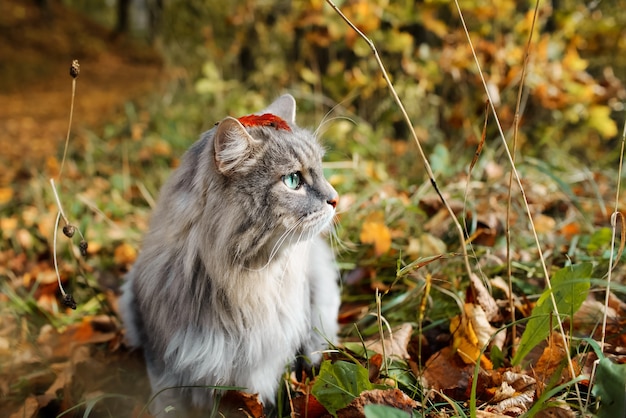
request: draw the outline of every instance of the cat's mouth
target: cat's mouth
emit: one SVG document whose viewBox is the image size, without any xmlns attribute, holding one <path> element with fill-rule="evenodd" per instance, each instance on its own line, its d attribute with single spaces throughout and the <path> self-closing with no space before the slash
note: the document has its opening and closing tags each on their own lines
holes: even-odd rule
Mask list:
<svg viewBox="0 0 626 418">
<path fill-rule="evenodd" d="M 335 212 L 334 208 L 329 207 L 324 209 L 308 213 L 301 217 L 299 221 L 300 225 L 299 229 L 305 234 L 311 237 L 325 231 L 331 227 Z"/>
</svg>

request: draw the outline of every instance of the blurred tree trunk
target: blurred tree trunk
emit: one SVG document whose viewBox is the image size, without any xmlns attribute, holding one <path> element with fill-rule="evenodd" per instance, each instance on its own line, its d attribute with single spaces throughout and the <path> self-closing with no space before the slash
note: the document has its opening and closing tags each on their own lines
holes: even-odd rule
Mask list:
<svg viewBox="0 0 626 418">
<path fill-rule="evenodd" d="M 118 0 L 117 5 L 117 21 L 115 31 L 117 34 L 129 32 L 128 31 L 129 13 L 131 0 Z"/>
</svg>

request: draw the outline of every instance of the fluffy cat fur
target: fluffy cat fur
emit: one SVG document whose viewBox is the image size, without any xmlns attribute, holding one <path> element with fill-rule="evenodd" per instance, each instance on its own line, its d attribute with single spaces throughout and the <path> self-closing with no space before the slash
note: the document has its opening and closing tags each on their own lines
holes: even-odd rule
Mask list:
<svg viewBox="0 0 626 418">
<path fill-rule="evenodd" d="M 150 408 L 153 414 L 160 416 L 171 406 L 184 411 L 187 405 L 209 409 L 214 403 L 214 390 L 180 386 L 237 386 L 257 395 L 266 406 L 273 404 L 281 375 L 300 353 L 314 363 L 319 361 L 321 351 L 336 338 L 338 327 L 336 320 L 340 301 L 337 274 L 332 253 L 318 234 L 329 227 L 335 214 L 337 194 L 323 176 L 321 165 L 323 151 L 312 133 L 295 125 L 295 99 L 286 94 L 257 114 L 237 119 L 227 117 L 202 136 L 185 154 L 180 165 L 163 188 L 139 257 L 127 277 L 120 303 L 129 343 L 143 349 L 154 396 L 158 393 Z"/>
</svg>

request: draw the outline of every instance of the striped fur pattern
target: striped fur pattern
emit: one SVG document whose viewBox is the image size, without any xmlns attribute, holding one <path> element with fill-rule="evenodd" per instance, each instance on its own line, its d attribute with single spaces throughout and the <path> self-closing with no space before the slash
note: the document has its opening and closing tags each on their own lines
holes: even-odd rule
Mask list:
<svg viewBox="0 0 626 418">
<path fill-rule="evenodd" d="M 215 390 L 179 386 L 237 386 L 258 394 L 265 406 L 273 404 L 281 375 L 300 351 L 313 361 L 320 361 L 319 351 L 336 338 L 339 299 L 338 277 L 332 253 L 319 234 L 329 228 L 335 213 L 337 194 L 323 176 L 321 165 L 323 151 L 312 133 L 295 125 L 295 99 L 286 94 L 252 118 L 239 120 L 228 117 L 204 134 L 185 154 L 180 165 L 163 188 L 139 257 L 126 278 L 120 303 L 130 345 L 143 348 L 154 395 L 160 392 L 150 407 L 153 415 L 162 416 L 173 406 L 179 414 L 188 405 L 208 409 L 213 406 Z"/>
</svg>

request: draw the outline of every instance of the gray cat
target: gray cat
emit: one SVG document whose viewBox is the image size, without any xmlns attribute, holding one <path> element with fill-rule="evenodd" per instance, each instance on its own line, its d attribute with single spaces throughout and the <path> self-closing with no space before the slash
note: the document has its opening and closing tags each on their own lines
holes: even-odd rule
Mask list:
<svg viewBox="0 0 626 418">
<path fill-rule="evenodd" d="M 130 344 L 143 349 L 155 399 L 150 408 L 154 415 L 164 414 L 173 407 L 179 412 L 189 406 L 211 409 L 217 390 L 181 386 L 237 386 L 257 395 L 266 406 L 274 404 L 281 375 L 300 352 L 314 364 L 319 361 L 328 341 L 334 342 L 338 331 L 337 316 L 340 301 L 337 272 L 332 252 L 318 234 L 329 228 L 335 213 L 338 195 L 323 176 L 321 165 L 323 151 L 313 134 L 295 125 L 296 102 L 291 95 L 283 95 L 262 112 L 237 119 L 228 116 L 206 133 L 186 153 L 179 167 L 163 188 L 139 257 L 127 277 L 120 305 Z"/>
</svg>

